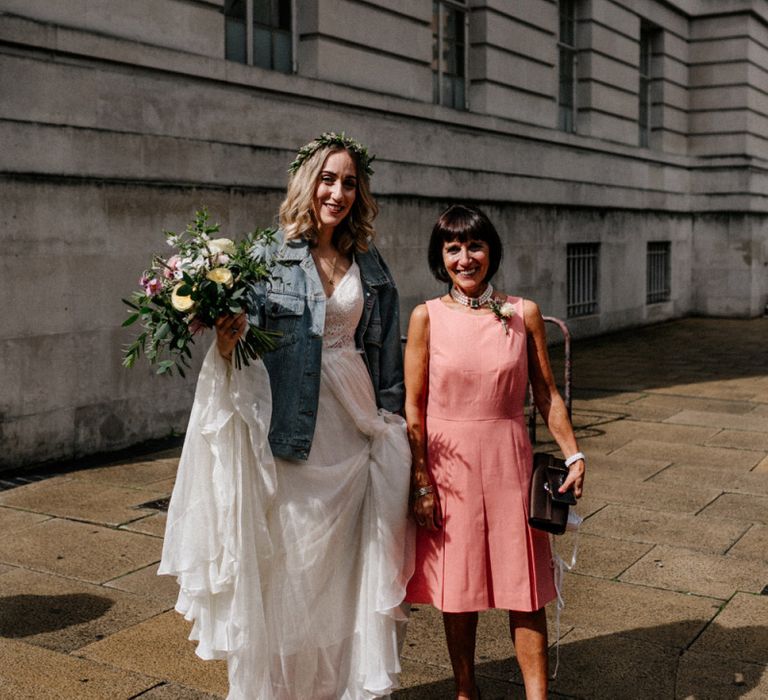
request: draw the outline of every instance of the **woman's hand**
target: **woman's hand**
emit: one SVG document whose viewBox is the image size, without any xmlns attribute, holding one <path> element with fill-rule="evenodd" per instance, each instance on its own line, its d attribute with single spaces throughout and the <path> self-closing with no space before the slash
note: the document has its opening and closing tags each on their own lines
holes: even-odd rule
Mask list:
<svg viewBox="0 0 768 700">
<path fill-rule="evenodd" d="M 438 495 L 433 491 L 419 497 L 414 498 L 411 506 L 414 517 L 418 525 L 432 531 L 436 531 L 442 527 L 442 515 Z"/>
<path fill-rule="evenodd" d="M 217 349 L 221 356 L 227 361 L 231 360 L 232 354 L 237 343 L 243 336 L 247 328 L 247 321 L 244 311 L 236 316 L 228 315 L 222 316 L 217 319 L 215 323 L 217 338 Z"/>
<path fill-rule="evenodd" d="M 560 493 L 565 493 L 572 488 L 574 495 L 577 499 L 582 497 L 585 468 L 585 463 L 583 459 L 580 459 L 569 466 L 569 473 L 559 490 Z"/>
</svg>

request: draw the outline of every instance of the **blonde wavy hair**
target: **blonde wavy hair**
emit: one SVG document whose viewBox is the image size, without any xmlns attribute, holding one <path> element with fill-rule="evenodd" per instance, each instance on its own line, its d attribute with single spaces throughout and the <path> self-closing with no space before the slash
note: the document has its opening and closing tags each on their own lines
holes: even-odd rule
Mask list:
<svg viewBox="0 0 768 700">
<path fill-rule="evenodd" d="M 353 251 L 364 252 L 368 249 L 368 240 L 375 236 L 373 221 L 378 213 L 378 207 L 370 191 L 370 178 L 355 152 L 340 145 L 333 144 L 320 148 L 306 160 L 301 165 L 289 179 L 286 196 L 279 209 L 279 222 L 286 240 L 303 238 L 309 241 L 310 245 L 316 245 L 318 236 L 319 220 L 314 205 L 314 198 L 324 163 L 330 154 L 346 150 L 355 163 L 357 184 L 356 197 L 349 213 L 337 227 L 333 235 L 333 244 L 345 256 Z"/>
</svg>

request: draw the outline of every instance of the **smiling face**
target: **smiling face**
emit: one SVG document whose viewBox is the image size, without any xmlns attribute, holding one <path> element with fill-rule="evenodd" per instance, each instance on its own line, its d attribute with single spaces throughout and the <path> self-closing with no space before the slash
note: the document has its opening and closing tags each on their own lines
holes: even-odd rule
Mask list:
<svg viewBox="0 0 768 700">
<path fill-rule="evenodd" d="M 490 262 L 490 247 L 485 241 L 471 239 L 466 241 L 455 240 L 443 242 L 442 254 L 444 267 L 453 285 L 464 294 L 470 297 L 476 297 L 482 294 L 487 286 L 486 277 L 488 273 Z"/>
<path fill-rule="evenodd" d="M 313 201 L 315 213 L 322 233 L 331 233 L 344 219 L 349 213 L 356 198 L 357 190 L 357 172 L 354 160 L 346 150 L 330 153 L 322 166 Z"/>
</svg>

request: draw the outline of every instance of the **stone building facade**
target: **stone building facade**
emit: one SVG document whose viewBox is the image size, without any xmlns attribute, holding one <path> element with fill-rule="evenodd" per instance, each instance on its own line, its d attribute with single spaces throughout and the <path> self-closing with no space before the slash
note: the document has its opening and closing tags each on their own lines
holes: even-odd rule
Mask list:
<svg viewBox="0 0 768 700">
<path fill-rule="evenodd" d="M 379 243 L 400 285 L 404 318 L 416 302 L 440 290 L 426 273 L 425 246 L 434 218 L 447 203 L 461 201 L 482 205 L 499 228 L 507 247 L 497 286 L 536 299 L 546 313 L 566 319 L 577 337 L 689 314 L 753 316 L 763 313 L 768 293 L 768 177 L 768 1 L 758 0 L 113 0 L 0 0 L 0 213 L 2 326 L 0 330 L 0 468 L 109 450 L 184 430 L 193 382 L 157 380 L 145 368 L 121 369 L 120 347 L 131 335 L 120 328 L 122 304 L 152 252 L 163 246 L 162 228 L 179 229 L 203 203 L 230 234 L 273 222 L 286 182 L 286 168 L 298 146 L 325 130 L 346 130 L 376 152 L 374 190 L 380 204 Z"/>
</svg>

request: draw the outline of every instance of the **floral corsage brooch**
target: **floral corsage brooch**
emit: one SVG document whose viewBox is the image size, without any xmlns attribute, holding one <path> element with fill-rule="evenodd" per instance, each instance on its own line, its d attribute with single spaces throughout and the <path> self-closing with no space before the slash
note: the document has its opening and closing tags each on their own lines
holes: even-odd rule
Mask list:
<svg viewBox="0 0 768 700">
<path fill-rule="evenodd" d="M 516 313 L 513 303 L 507 302 L 500 302 L 492 298 L 488 303 L 490 309 L 503 326 L 505 334 L 508 335 L 509 331 L 508 323 L 510 318 Z"/>
</svg>

